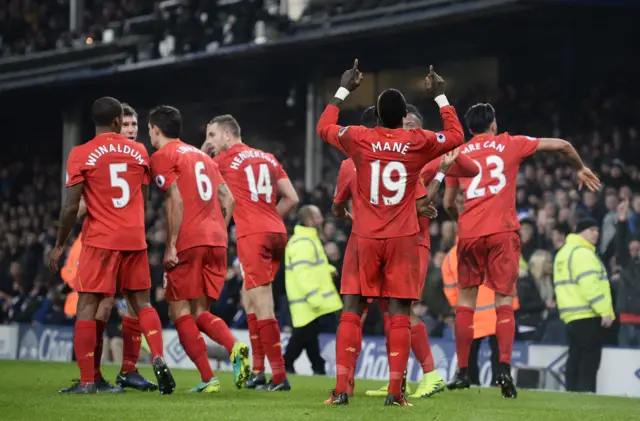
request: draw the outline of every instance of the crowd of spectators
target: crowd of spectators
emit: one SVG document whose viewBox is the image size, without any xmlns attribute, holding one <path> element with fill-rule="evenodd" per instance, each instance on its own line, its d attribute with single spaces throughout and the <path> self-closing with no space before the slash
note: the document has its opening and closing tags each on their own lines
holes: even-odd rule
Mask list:
<svg viewBox="0 0 640 421">
<path fill-rule="evenodd" d="M 621 329 L 620 344 L 640 346 L 640 309 L 640 241 L 640 142 L 637 125 L 640 107 L 633 90 L 621 82 L 610 86 L 601 86 L 579 97 L 583 100 L 566 107 L 552 95 L 553 89 L 546 87 L 544 101 L 537 94 L 539 87 L 505 87 L 494 92 L 476 92 L 454 101 L 461 115 L 469 104 L 481 100 L 495 103 L 500 129 L 516 133 L 567 138 L 576 146 L 587 164 L 599 174 L 604 185 L 600 194 L 577 190 L 571 168 L 558 156 L 551 154 L 536 156 L 525 162 L 518 177 L 516 206 L 522 226 L 521 233 L 523 262 L 518 290 L 521 306 L 516 319 L 522 328 L 518 338 L 549 342 L 563 342 L 562 325 L 558 323 L 552 280 L 552 259 L 580 215 L 588 215 L 597 220 L 601 228 L 601 240 L 597 250 L 608 269 L 617 311 L 627 315 L 632 324 Z M 42 158 L 20 161 L 2 157 L 0 166 L 0 323 L 18 322 L 63 324 L 73 322 L 64 314 L 64 299 L 68 289 L 58 276 L 50 275 L 44 264 L 44 259 L 54 243 L 57 217 L 60 206 L 60 163 Z M 301 204 L 314 203 L 326 212 L 324 226 L 320 234 L 331 263 L 339 269 L 350 230 L 350 223 L 332 218 L 330 211 L 338 163 L 333 155 L 327 154 L 326 167 L 335 170 L 324 172 L 326 178 L 312 191 L 304 191 L 302 158 L 293 145 L 266 142 L 259 145 L 276 155 L 284 165 L 300 194 Z M 439 196 L 437 205 L 441 212 L 431 225 L 432 253 L 425 289 L 420 305 L 413 308 L 426 324 L 432 336 L 446 335 L 450 329 L 452 312 L 443 292 L 443 283 L 440 269 L 446 253 L 456 241 L 456 226 L 441 209 Z M 153 286 L 152 299 L 166 327 L 170 323 L 164 298 L 162 261 L 166 232 L 161 193 L 152 188 L 145 218 Z M 241 278 L 235 250 L 235 229 L 231 226 L 230 233 L 228 280 L 222 296 L 213 311 L 234 327 L 245 327 L 240 295 Z M 284 285 L 284 275 L 282 269 L 273 285 L 280 324 L 285 328 L 290 325 Z M 373 308 L 364 330 L 368 334 L 381 334 L 382 320 Z M 435 127 L 436 110 L 426 113 L 428 127 Z M 297 221 L 293 212 L 285 221 L 290 232 Z M 358 112 L 352 112 L 344 123 L 357 123 Z M 609 343 L 618 344 L 617 336 L 612 333 Z M 243 120 L 244 126 L 251 125 L 251 119 Z M 255 144 L 249 135 L 245 141 Z M 117 325 L 118 312 L 113 313 Z"/>
<path fill-rule="evenodd" d="M 153 48 L 149 58 L 215 49 L 220 46 L 254 42 L 261 43 L 288 30 L 288 19 L 280 13 L 279 0 L 240 0 L 236 1 L 174 0 L 159 1 L 153 0 L 84 0 L 84 12 L 76 30 L 70 30 L 70 0 L 0 0 L 0 57 L 16 56 L 68 47 L 80 47 L 99 42 L 111 42 L 115 37 L 129 35 L 147 35 L 151 37 Z"/>
</svg>

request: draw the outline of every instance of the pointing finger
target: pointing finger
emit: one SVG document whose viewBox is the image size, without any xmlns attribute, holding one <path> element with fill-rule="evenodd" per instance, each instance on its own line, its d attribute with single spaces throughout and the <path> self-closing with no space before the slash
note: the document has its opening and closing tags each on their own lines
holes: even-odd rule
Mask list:
<svg viewBox="0 0 640 421">
<path fill-rule="evenodd" d="M 357 70 L 358 66 L 358 60 L 357 57 L 354 61 L 353 69 L 356 70 Z"/>
</svg>

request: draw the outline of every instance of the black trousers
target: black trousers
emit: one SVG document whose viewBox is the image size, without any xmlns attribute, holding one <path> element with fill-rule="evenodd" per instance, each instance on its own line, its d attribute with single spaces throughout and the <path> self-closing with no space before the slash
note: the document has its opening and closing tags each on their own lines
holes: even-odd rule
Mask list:
<svg viewBox="0 0 640 421">
<path fill-rule="evenodd" d="M 588 392 L 596 392 L 596 385 L 597 373 L 600 365 L 604 336 L 604 332 L 601 326 L 601 318 L 589 318 L 573 321 L 567 324 L 567 333 L 569 345 L 568 357 L 565 370 L 566 386 L 567 391 Z"/>
<path fill-rule="evenodd" d="M 492 335 L 487 337 L 474 339 L 472 343 L 469 356 L 468 371 L 470 382 L 475 385 L 480 385 L 478 359 L 480 347 L 483 339 L 488 338 L 491 354 L 492 378 L 491 385 L 494 385 L 497 378 L 497 372 L 499 360 L 499 353 L 497 339 L 495 335 Z"/>
<path fill-rule="evenodd" d="M 326 375 L 324 359 L 320 355 L 319 337 L 320 325 L 318 318 L 307 325 L 299 328 L 294 328 L 284 355 L 285 366 L 285 370 L 290 373 L 294 373 L 294 363 L 301 354 L 303 350 L 306 350 L 307 355 L 311 363 L 314 374 Z"/>
</svg>

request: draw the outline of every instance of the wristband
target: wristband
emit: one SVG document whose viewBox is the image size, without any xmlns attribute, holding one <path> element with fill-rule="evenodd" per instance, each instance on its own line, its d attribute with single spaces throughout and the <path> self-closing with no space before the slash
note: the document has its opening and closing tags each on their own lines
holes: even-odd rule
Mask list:
<svg viewBox="0 0 640 421">
<path fill-rule="evenodd" d="M 447 98 L 444 94 L 443 94 L 436 96 L 434 99 L 435 101 L 438 105 L 441 108 L 445 106 L 449 106 L 450 105 Z"/>
<path fill-rule="evenodd" d="M 435 175 L 434 179 L 441 183 L 445 177 L 445 174 L 443 172 L 439 172 Z"/>
<path fill-rule="evenodd" d="M 346 97 L 350 94 L 350 91 L 343 87 L 340 87 L 337 91 L 334 96 L 339 99 L 344 101 Z"/>
</svg>

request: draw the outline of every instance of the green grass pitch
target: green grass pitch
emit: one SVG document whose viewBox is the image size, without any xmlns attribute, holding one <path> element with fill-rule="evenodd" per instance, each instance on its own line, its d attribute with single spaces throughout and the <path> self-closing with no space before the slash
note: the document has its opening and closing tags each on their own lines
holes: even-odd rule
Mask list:
<svg viewBox="0 0 640 421">
<path fill-rule="evenodd" d="M 372 398 L 364 396 L 365 389 L 380 387 L 381 382 L 357 381 L 356 395 L 346 407 L 329 407 L 322 404 L 333 384 L 333 378 L 292 376 L 290 380 L 293 388 L 291 392 L 272 393 L 235 389 L 230 373 L 218 373 L 223 388 L 220 394 L 192 394 L 187 391 L 200 380 L 196 371 L 174 370 L 178 388 L 172 396 L 162 396 L 155 392 L 129 391 L 121 395 L 59 396 L 57 389 L 70 385 L 70 379 L 79 376 L 75 364 L 10 361 L 0 361 L 0 420 L 5 421 L 33 420 L 96 421 L 102 420 L 137 421 L 253 420 L 258 421 L 303 420 L 422 420 L 473 421 L 477 420 L 506 421 L 586 420 L 640 421 L 640 399 L 608 397 L 567 393 L 554 393 L 521 390 L 516 400 L 503 400 L 498 389 L 474 388 L 466 391 L 444 392 L 428 399 L 412 399 L 413 408 L 383 407 L 383 398 Z M 103 369 L 104 376 L 113 381 L 118 367 L 108 366 Z M 149 378 L 154 378 L 150 368 L 144 367 L 140 371 Z"/>
</svg>

